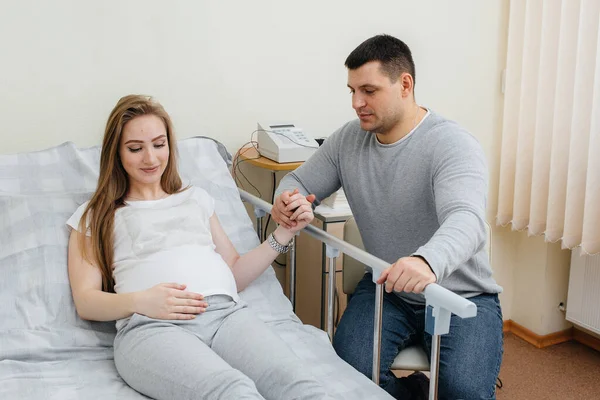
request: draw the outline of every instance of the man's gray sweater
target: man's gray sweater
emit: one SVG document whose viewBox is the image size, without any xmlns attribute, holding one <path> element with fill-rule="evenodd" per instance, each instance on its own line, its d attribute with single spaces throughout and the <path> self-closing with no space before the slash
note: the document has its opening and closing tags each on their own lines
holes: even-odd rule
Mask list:
<svg viewBox="0 0 600 400">
<path fill-rule="evenodd" d="M 358 120 L 350 121 L 329 137 L 313 156 L 300 167 L 284 177 L 276 191 L 277 195 L 297 187 L 304 194 L 314 193 L 319 201 L 327 197 L 342 187 L 357 223 L 366 249 L 370 253 L 390 263 L 407 256 L 418 255 L 426 259 L 436 276 L 438 284 L 464 297 L 470 297 L 483 293 L 499 293 L 502 289 L 492 277 L 492 271 L 485 248 L 486 235 L 485 214 L 488 184 L 487 167 L 483 150 L 476 139 L 457 124 L 431 111 L 426 118 L 406 137 L 390 145 L 381 144 L 373 133 L 362 130 Z M 424 303 L 423 295 L 401 293 L 400 296 L 413 303 Z"/>
</svg>

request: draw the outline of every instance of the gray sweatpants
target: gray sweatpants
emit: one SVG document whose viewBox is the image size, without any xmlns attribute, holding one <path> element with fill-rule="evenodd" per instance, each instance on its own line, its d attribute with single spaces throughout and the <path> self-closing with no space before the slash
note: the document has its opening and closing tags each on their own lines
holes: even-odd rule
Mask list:
<svg viewBox="0 0 600 400">
<path fill-rule="evenodd" d="M 310 372 L 310 368 L 296 356 L 283 340 L 274 333 L 248 309 L 243 302 L 235 303 L 228 295 L 207 296 L 208 307 L 206 312 L 189 321 L 177 321 L 155 320 L 136 313 L 118 332 L 114 344 L 115 364 L 122 378 L 134 389 L 152 398 L 169 400 L 176 399 L 271 399 L 275 400 L 294 399 L 330 399 L 324 388 Z"/>
</svg>

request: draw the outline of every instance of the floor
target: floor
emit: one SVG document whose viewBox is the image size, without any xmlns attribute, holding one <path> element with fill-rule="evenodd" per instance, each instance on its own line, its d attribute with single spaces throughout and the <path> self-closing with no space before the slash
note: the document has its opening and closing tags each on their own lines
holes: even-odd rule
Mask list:
<svg viewBox="0 0 600 400">
<path fill-rule="evenodd" d="M 510 333 L 506 333 L 505 338 L 504 355 L 500 373 L 503 388 L 497 389 L 497 400 L 577 400 L 600 399 L 600 352 L 574 341 L 564 343 L 539 349 Z M 407 371 L 395 371 L 397 376 L 406 376 L 412 373 Z"/>
<path fill-rule="evenodd" d="M 600 352 L 574 341 L 564 343 L 539 349 L 508 332 L 505 337 L 505 350 L 500 375 L 503 385 L 497 392 L 497 400 L 521 399 L 528 400 L 542 400 L 600 399 Z"/>
</svg>

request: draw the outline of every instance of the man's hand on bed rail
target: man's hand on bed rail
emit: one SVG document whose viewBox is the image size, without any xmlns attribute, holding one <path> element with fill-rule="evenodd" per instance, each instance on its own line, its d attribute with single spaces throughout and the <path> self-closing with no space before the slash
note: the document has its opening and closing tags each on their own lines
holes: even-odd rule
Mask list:
<svg viewBox="0 0 600 400">
<path fill-rule="evenodd" d="M 310 211 L 312 215 L 312 208 L 311 204 L 315 201 L 316 195 L 312 194 L 305 196 L 299 193 L 298 189 L 295 189 L 292 193 L 285 191 L 273 201 L 274 202 L 271 214 L 274 221 L 280 225 L 288 229 L 293 229 L 296 231 L 301 229 L 294 229 L 297 224 L 297 219 L 301 213 L 308 211 L 304 208 L 299 214 L 297 209 L 302 205 L 308 205 L 311 209 Z"/>
<path fill-rule="evenodd" d="M 205 312 L 208 305 L 201 294 L 185 291 L 186 285 L 174 283 L 161 283 L 149 289 L 135 293 L 135 308 L 137 313 L 156 319 L 173 320 L 185 320 L 194 319 L 196 315 Z"/>
<path fill-rule="evenodd" d="M 421 293 L 428 284 L 437 282 L 437 278 L 425 260 L 419 257 L 401 257 L 397 262 L 383 271 L 377 281 L 378 285 L 385 282 L 385 289 L 389 294 L 393 291 L 400 292 L 406 292 Z"/>
</svg>

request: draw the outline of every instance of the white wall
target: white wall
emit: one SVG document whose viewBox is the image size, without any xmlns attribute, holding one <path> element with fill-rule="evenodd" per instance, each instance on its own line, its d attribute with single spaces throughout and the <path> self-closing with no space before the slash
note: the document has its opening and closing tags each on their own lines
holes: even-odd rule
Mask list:
<svg viewBox="0 0 600 400">
<path fill-rule="evenodd" d="M 228 0 L 200 1 L 113 0 L 99 1 L 56 0 L 51 2 L 26 0 L 0 0 L 0 122 L 0 154 L 46 148 L 69 140 L 83 146 L 99 144 L 109 112 L 120 97 L 130 93 L 153 94 L 172 115 L 179 138 L 202 134 L 212 136 L 224 142 L 232 153 L 249 139 L 258 119 L 292 119 L 317 137 L 328 135 L 347 120 L 354 118 L 346 83 L 345 57 L 363 40 L 378 33 L 388 33 L 403 39 L 412 48 L 416 66 L 416 101 L 460 122 L 481 140 L 490 164 L 489 220 L 496 212 L 502 104 L 501 73 L 505 63 L 509 1 L 501 0 L 421 1 L 417 0 L 325 1 Z M 502 296 L 505 318 L 511 317 L 513 274 L 509 258 L 513 244 L 508 234 L 499 229 L 494 240 L 495 274 L 506 290 Z"/>
<path fill-rule="evenodd" d="M 513 283 L 509 285 L 513 291 L 512 301 L 515 305 L 511 314 L 512 320 L 539 335 L 546 335 L 564 330 L 573 325 L 565 320 L 565 314 L 557 308 L 561 302 L 566 304 L 567 297 L 571 251 L 561 249 L 561 243 L 547 243 L 542 236 L 528 237 L 526 232 L 511 233 L 516 243 L 511 262 L 514 278 Z"/>
<path fill-rule="evenodd" d="M 302 2 L 258 0 L 248 1 L 152 1 L 144 0 L 85 2 L 75 0 L 39 1 L 0 1 L 0 48 L 2 52 L 0 66 L 0 117 L 2 124 L 3 153 L 45 148 L 70 139 L 81 145 L 98 144 L 109 112 L 120 96 L 130 93 L 144 93 L 156 96 L 173 116 L 180 137 L 207 133 L 221 140 L 233 151 L 248 139 L 258 119 L 290 118 L 317 136 L 326 136 L 344 122 L 354 117 L 346 84 L 345 57 L 363 40 L 375 34 L 385 32 L 401 38 L 412 47 L 417 65 L 417 101 L 460 121 L 482 140 L 489 155 L 497 131 L 501 105 L 500 76 L 506 45 L 506 2 L 469 0 L 450 2 L 390 1 L 306 1 Z"/>
</svg>

